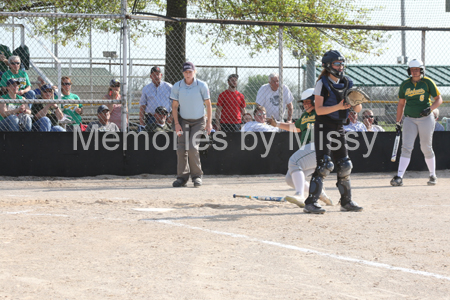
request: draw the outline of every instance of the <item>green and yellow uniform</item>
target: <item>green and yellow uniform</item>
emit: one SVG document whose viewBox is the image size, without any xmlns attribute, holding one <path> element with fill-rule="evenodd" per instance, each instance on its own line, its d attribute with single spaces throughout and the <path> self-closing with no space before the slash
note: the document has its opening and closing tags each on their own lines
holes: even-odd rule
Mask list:
<svg viewBox="0 0 450 300">
<path fill-rule="evenodd" d="M 417 118 L 421 117 L 420 114 L 424 109 L 431 106 L 432 102 L 432 98 L 436 97 L 440 95 L 440 93 L 436 85 L 433 80 L 427 77 L 423 77 L 421 80 L 416 83 L 413 83 L 411 78 L 408 79 L 402 82 L 399 91 L 399 99 L 405 99 L 406 101 L 404 112 L 404 115 L 408 117 Z"/>
<path fill-rule="evenodd" d="M 313 135 L 313 132 L 311 131 L 308 136 L 306 142 L 304 142 L 304 140 L 306 136 L 308 128 L 310 128 L 315 122 L 316 117 L 316 113 L 314 109 L 311 113 L 309 113 L 305 111 L 301 116 L 295 123 L 296 128 L 299 128 L 301 131 L 301 141 L 302 145 L 304 145 L 310 143 Z"/>
</svg>

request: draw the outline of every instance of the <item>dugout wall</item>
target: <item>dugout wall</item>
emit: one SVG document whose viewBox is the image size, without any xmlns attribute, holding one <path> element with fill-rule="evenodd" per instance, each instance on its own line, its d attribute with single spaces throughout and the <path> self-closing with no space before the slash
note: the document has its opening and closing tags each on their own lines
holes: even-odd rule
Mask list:
<svg viewBox="0 0 450 300">
<path fill-rule="evenodd" d="M 172 132 L 167 140 L 163 135 L 155 136 L 150 134 L 147 144 L 143 136 L 139 136 L 135 145 L 133 136 L 127 136 L 127 150 L 123 150 L 123 137 L 119 136 L 117 141 L 110 134 L 104 148 L 101 141 L 105 138 L 104 132 L 98 134 L 99 143 L 96 148 L 95 136 L 88 143 L 89 133 L 82 133 L 87 151 L 84 150 L 81 140 L 77 140 L 77 150 L 74 150 L 74 135 L 65 133 L 24 133 L 8 132 L 0 134 L 2 142 L 0 148 L 1 176 L 51 176 L 74 177 L 103 175 L 104 174 L 126 176 L 142 174 L 176 175 L 176 154 L 174 149 Z M 287 170 L 288 158 L 298 149 L 298 145 L 289 151 L 290 137 L 289 133 L 266 133 L 256 133 L 255 137 L 247 136 L 242 140 L 241 133 L 230 133 L 215 145 L 222 147 L 226 141 L 227 146 L 223 151 L 210 148 L 206 156 L 200 157 L 205 175 L 237 175 L 284 174 Z M 376 136 L 371 153 L 367 157 L 368 151 L 365 140 L 371 141 L 375 133 L 369 133 L 365 136 L 351 137 L 355 141 L 348 144 L 354 149 L 357 142 L 361 146 L 348 152 L 354 165 L 353 172 L 396 172 L 399 163 L 392 163 L 390 159 L 395 136 L 395 132 L 381 132 Z M 450 169 L 450 158 L 447 151 L 450 147 L 450 132 L 435 132 L 433 142 L 438 170 Z M 427 168 L 417 139 L 408 171 L 425 171 Z M 166 150 L 158 150 L 153 144 L 159 147 L 167 146 Z M 270 150 L 265 146 L 273 138 Z M 240 150 L 245 142 L 247 150 Z M 144 148 L 148 143 L 148 151 Z"/>
</svg>

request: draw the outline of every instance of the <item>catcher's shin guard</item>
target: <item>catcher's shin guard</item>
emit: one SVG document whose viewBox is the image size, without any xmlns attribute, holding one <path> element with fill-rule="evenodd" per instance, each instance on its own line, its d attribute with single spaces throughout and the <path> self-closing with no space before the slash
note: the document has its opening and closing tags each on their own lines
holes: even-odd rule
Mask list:
<svg viewBox="0 0 450 300">
<path fill-rule="evenodd" d="M 350 176 L 352 168 L 352 163 L 349 157 L 345 157 L 341 159 L 336 163 L 337 175 L 338 179 L 336 185 L 341 195 L 340 203 L 341 201 L 341 206 L 345 205 L 351 201 L 351 187 Z"/>
<path fill-rule="evenodd" d="M 318 163 L 315 171 L 312 176 L 310 183 L 309 192 L 309 197 L 305 200 L 305 204 L 311 204 L 317 202 L 322 192 L 323 186 L 323 179 L 334 169 L 334 165 L 329 156 L 325 155 Z"/>
</svg>

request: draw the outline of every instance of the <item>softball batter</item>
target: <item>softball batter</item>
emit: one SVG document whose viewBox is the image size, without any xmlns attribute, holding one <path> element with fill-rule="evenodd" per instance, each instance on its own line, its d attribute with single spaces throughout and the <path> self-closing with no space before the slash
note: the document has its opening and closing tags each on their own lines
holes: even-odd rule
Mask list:
<svg viewBox="0 0 450 300">
<path fill-rule="evenodd" d="M 403 138 L 401 156 L 399 162 L 398 173 L 390 182 L 392 186 L 403 186 L 403 176 L 410 162 L 411 155 L 416 137 L 419 133 L 421 151 L 424 155 L 426 163 L 430 173 L 428 185 L 437 185 L 435 154 L 432 148 L 432 140 L 435 124 L 435 120 L 431 112 L 442 104 L 443 100 L 437 87 L 433 80 L 424 76 L 425 68 L 422 61 L 414 59 L 409 63 L 407 71 L 410 78 L 404 81 L 401 85 L 399 91 L 399 101 L 397 109 L 396 124 L 397 133 L 402 131 L 402 119 L 404 114 L 402 140 Z M 433 104 L 431 102 L 431 96 L 435 100 Z"/>
</svg>

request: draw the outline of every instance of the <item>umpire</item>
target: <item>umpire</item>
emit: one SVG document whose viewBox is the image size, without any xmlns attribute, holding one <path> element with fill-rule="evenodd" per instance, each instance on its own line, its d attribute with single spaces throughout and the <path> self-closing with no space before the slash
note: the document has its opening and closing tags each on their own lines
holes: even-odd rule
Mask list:
<svg viewBox="0 0 450 300">
<path fill-rule="evenodd" d="M 177 142 L 177 178 L 173 183 L 173 187 L 184 187 L 191 176 L 195 188 L 202 186 L 202 171 L 199 152 L 200 137 L 205 129 L 209 135 L 213 126 L 211 125 L 212 109 L 208 85 L 204 82 L 195 78 L 195 67 L 193 63 L 186 61 L 183 65 L 183 73 L 184 79 L 174 84 L 171 91 L 173 120 L 175 125 L 175 131 L 178 137 Z M 207 118 L 205 119 L 205 105 Z"/>
</svg>

